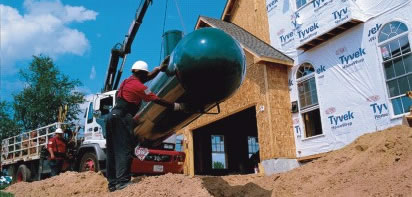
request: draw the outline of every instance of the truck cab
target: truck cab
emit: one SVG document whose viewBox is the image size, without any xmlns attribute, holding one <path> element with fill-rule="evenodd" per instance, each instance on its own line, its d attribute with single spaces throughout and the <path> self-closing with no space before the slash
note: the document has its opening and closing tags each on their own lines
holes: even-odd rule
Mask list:
<svg viewBox="0 0 412 197">
<path fill-rule="evenodd" d="M 85 113 L 84 128 L 84 139 L 81 146 L 79 147 L 77 155 L 78 159 L 76 160 L 78 161 L 77 166 L 79 171 L 97 171 L 105 169 L 106 161 L 106 156 L 105 152 L 106 148 L 106 135 L 105 122 L 104 120 L 114 106 L 116 97 L 116 90 L 94 95 L 93 95 L 92 99 L 88 101 L 88 106 Z"/>
<path fill-rule="evenodd" d="M 115 102 L 115 96 L 117 91 L 112 91 L 101 94 L 94 95 L 91 101 L 89 101 L 87 109 L 85 114 L 84 133 L 84 140 L 83 144 L 98 144 L 102 148 L 106 148 L 106 141 L 105 139 L 106 135 L 104 119 L 109 113 L 114 106 Z"/>
</svg>

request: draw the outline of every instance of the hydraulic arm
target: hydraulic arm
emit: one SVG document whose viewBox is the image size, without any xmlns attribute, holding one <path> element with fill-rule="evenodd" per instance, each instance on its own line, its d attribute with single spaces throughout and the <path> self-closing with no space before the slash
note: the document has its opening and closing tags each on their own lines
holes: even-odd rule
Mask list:
<svg viewBox="0 0 412 197">
<path fill-rule="evenodd" d="M 124 65 L 127 57 L 127 55 L 131 53 L 131 46 L 136 35 L 142 22 L 148 7 L 152 2 L 152 0 L 142 0 L 140 5 L 136 12 L 136 15 L 130 26 L 129 30 L 122 44 L 118 43 L 111 49 L 111 53 L 110 57 L 109 64 L 106 76 L 104 87 L 102 92 L 105 92 L 117 89 L 123 70 Z M 117 69 L 120 58 L 122 58 L 121 68 L 117 71 Z"/>
</svg>

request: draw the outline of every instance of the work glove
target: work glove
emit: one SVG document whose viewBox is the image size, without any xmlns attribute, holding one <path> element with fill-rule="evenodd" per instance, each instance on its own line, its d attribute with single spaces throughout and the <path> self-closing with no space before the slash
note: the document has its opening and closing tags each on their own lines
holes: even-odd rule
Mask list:
<svg viewBox="0 0 412 197">
<path fill-rule="evenodd" d="M 174 103 L 174 111 L 182 111 L 186 113 L 204 113 L 204 109 L 202 109 L 198 107 L 191 105 L 187 103 Z"/>
<path fill-rule="evenodd" d="M 160 65 L 160 69 L 162 72 L 166 71 L 167 68 L 169 64 L 170 58 L 170 56 L 167 56 L 162 62 Z"/>
<path fill-rule="evenodd" d="M 186 107 L 184 103 L 174 103 L 174 111 L 186 111 Z"/>
</svg>

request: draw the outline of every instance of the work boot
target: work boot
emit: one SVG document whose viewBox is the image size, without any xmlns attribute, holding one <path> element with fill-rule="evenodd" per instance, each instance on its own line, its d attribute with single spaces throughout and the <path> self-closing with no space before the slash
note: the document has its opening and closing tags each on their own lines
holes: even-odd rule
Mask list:
<svg viewBox="0 0 412 197">
<path fill-rule="evenodd" d="M 113 192 L 116 191 L 116 186 L 112 186 L 108 188 L 109 192 Z"/>
<path fill-rule="evenodd" d="M 130 181 L 129 182 L 117 184 L 116 186 L 116 190 L 121 190 L 125 188 L 129 185 L 133 183 Z"/>
</svg>

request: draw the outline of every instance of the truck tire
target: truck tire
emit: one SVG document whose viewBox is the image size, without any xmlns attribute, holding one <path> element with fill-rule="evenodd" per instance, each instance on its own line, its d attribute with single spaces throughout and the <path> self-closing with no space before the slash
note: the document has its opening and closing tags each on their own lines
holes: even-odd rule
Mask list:
<svg viewBox="0 0 412 197">
<path fill-rule="evenodd" d="M 88 171 L 92 171 L 97 172 L 100 170 L 99 165 L 96 154 L 92 152 L 88 152 L 83 155 L 83 156 L 80 163 L 79 170 L 81 172 Z"/>
<path fill-rule="evenodd" d="M 23 164 L 21 164 L 18 169 L 15 178 L 16 176 L 16 182 L 26 182 L 30 181 L 31 173 L 30 169 L 25 165 Z M 13 178 L 14 180 L 14 177 Z"/>
</svg>

